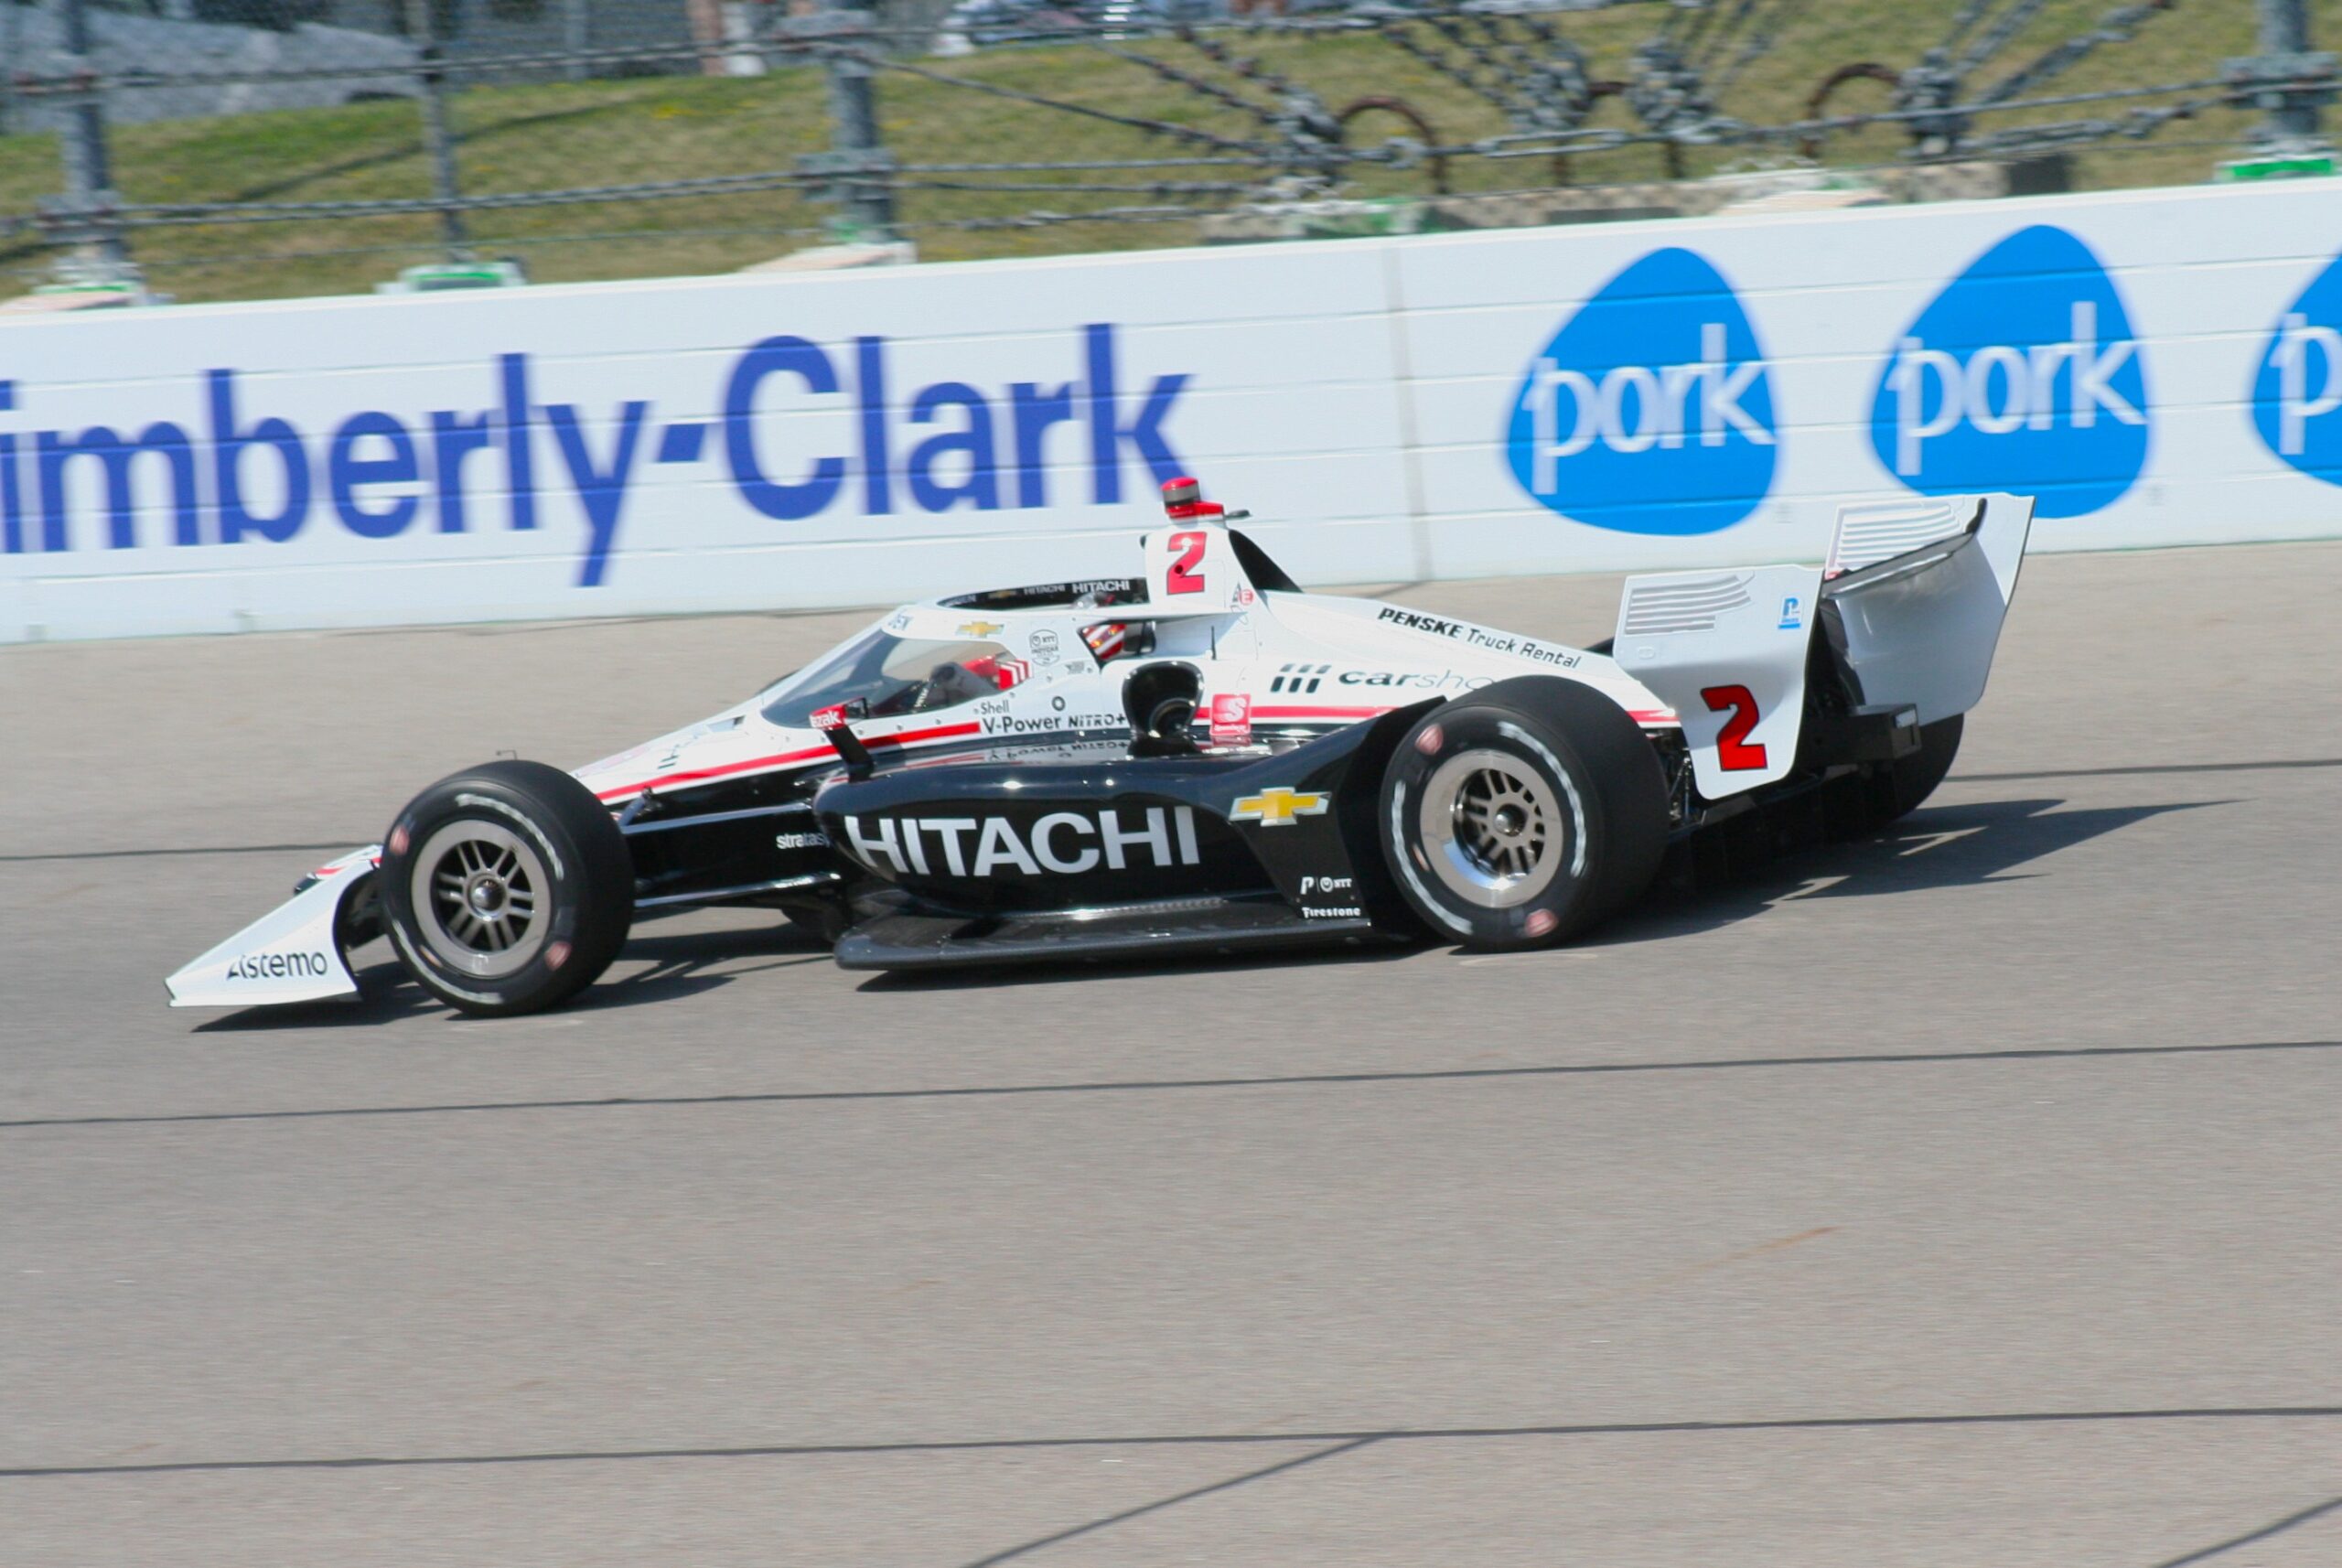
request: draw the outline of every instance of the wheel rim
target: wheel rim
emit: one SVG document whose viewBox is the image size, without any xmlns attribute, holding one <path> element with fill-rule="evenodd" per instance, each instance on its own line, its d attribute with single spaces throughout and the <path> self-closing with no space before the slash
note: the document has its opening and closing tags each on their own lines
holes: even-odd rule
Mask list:
<svg viewBox="0 0 2342 1568">
<path fill-rule="evenodd" d="M 1430 868 L 1450 893 L 1472 904 L 1488 908 L 1509 908 L 1534 899 L 1549 887 L 1566 856 L 1564 813 L 1557 810 L 1552 788 L 1522 759 L 1508 752 L 1478 747 L 1447 758 L 1425 782 L 1418 821 Z"/>
<path fill-rule="evenodd" d="M 523 838 L 498 823 L 462 820 L 441 828 L 426 840 L 412 864 L 411 905 L 423 942 L 438 957 L 466 975 L 494 980 L 515 973 L 535 960 L 545 945 L 550 925 L 551 886 L 539 854 Z"/>
</svg>

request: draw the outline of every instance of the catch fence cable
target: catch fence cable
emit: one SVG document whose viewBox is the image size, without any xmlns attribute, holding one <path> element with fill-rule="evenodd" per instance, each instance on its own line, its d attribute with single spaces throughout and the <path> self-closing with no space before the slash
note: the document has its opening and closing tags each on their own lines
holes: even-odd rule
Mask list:
<svg viewBox="0 0 2342 1568">
<path fill-rule="evenodd" d="M 1993 104 L 2031 89 L 2066 72 L 2102 44 L 2130 41 L 2140 26 L 2174 7 L 2174 0 L 2147 0 L 2143 3 L 2122 5 L 2102 16 L 2094 29 L 2063 41 L 1978 95 L 1979 104 Z"/>
</svg>

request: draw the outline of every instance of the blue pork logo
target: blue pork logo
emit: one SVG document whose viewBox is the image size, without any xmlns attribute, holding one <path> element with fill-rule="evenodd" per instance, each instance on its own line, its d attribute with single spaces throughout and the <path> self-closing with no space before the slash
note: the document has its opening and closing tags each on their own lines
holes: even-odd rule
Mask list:
<svg viewBox="0 0 2342 1568">
<path fill-rule="evenodd" d="M 2041 517 L 2068 519 L 2100 510 L 2126 492 L 2144 467 L 2149 438 L 2147 392 L 2137 345 L 2122 300 L 2101 263 L 2079 239 L 2053 225 L 2022 229 L 1990 249 L 1942 291 L 1900 338 L 1880 377 L 1872 411 L 1872 439 L 1881 463 L 1909 489 L 1930 496 L 2006 489 L 2035 494 Z"/>
<path fill-rule="evenodd" d="M 2262 356 L 2251 392 L 2253 422 L 2263 442 L 2283 462 L 2326 483 L 2342 485 L 2342 259 L 2322 272 L 2281 317 Z"/>
<path fill-rule="evenodd" d="M 1520 484 L 1542 505 L 1562 517 L 1606 529 L 1649 534 L 1697 535 L 1732 527 L 1753 512 L 1771 489 L 1776 467 L 1776 425 L 1767 362 L 1748 318 L 1725 279 L 1707 261 L 1685 248 L 1666 248 L 1643 257 L 1617 274 L 1564 324 L 1529 369 L 1514 403 L 1506 435 L 1509 465 Z"/>
</svg>

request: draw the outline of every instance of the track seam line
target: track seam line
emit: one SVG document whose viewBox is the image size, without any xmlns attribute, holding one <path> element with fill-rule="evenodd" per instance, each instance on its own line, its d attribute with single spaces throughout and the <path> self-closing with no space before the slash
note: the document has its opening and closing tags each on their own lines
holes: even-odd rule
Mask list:
<svg viewBox="0 0 2342 1568">
<path fill-rule="evenodd" d="M 1380 1440 L 1369 1435 L 1323 1448 L 1240 1475 L 1201 1486 L 1047 1535 L 972 1561 L 966 1568 L 995 1568 L 998 1564 L 1205 1497 L 1235 1489 L 1302 1467 L 1359 1451 Z"/>
<path fill-rule="evenodd" d="M 2342 758 L 2276 759 L 2246 762 L 2123 766 L 2103 768 L 1979 773 L 1955 772 L 1947 777 L 1946 783 L 2014 781 L 2046 779 L 2111 777 L 2342 768 Z"/>
<path fill-rule="evenodd" d="M 2295 1406 L 2257 1406 L 1770 1418 L 1311 1431 L 980 1439 L 560 1451 L 488 1455 L 359 1455 L 328 1458 L 157 1461 L 134 1464 L 0 1467 L 0 1480 L 203 1472 L 446 1467 L 663 1460 L 785 1457 L 1120 1447 L 1194 1446 L 1505 1440 L 1533 1437 L 1578 1437 L 1887 1430 L 2219 1420 L 2294 1420 L 2342 1418 L 2342 1404 Z"/>
<path fill-rule="evenodd" d="M 351 846 L 337 843 L 289 843 L 238 846 L 205 846 L 70 852 L 0 855 L 0 864 L 60 863 L 134 858 L 253 854 L 303 854 L 338 853 Z"/>
<path fill-rule="evenodd" d="M 1826 1055 L 1649 1062 L 1609 1062 L 1495 1068 L 1228 1078 L 897 1089 L 754 1092 L 687 1096 L 629 1096 L 532 1101 L 0 1120 L 0 1132 L 56 1128 L 141 1126 L 452 1114 L 1021 1097 L 1194 1090 L 1359 1086 L 1552 1077 L 1631 1075 L 1651 1073 L 2104 1059 L 2342 1049 L 2342 1039 L 2140 1047 L 2023 1047 L 1984 1051 Z"/>
</svg>

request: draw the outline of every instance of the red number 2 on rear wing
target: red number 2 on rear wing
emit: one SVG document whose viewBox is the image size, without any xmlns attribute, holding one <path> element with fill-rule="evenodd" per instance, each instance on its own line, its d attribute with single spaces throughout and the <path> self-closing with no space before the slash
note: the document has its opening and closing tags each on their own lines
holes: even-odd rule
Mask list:
<svg viewBox="0 0 2342 1568">
<path fill-rule="evenodd" d="M 1759 721 L 1758 706 L 1748 687 L 1734 684 L 1703 688 L 1701 695 L 1710 711 L 1733 713 L 1716 738 L 1717 767 L 1724 771 L 1762 770 L 1767 767 L 1767 751 L 1764 743 L 1749 744 L 1746 739 Z"/>
</svg>

